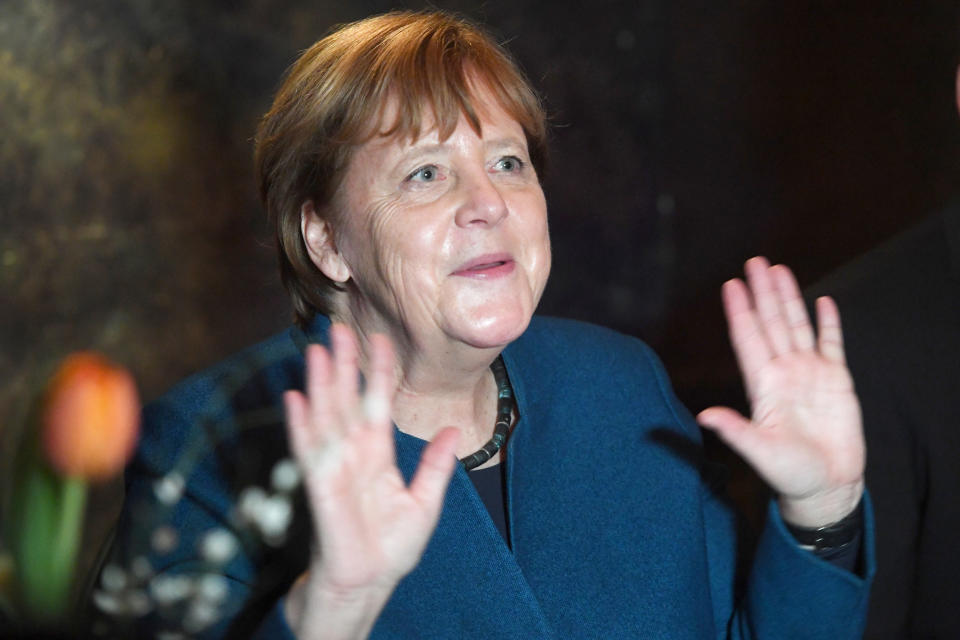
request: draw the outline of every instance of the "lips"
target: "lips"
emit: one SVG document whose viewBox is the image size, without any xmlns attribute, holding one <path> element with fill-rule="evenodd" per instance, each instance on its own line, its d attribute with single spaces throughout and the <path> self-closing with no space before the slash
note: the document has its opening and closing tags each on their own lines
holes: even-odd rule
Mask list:
<svg viewBox="0 0 960 640">
<path fill-rule="evenodd" d="M 470 260 L 459 266 L 451 274 L 455 276 L 479 278 L 493 278 L 507 275 L 513 271 L 515 267 L 515 262 L 510 254 L 502 253 L 496 254 L 486 254 Z"/>
</svg>

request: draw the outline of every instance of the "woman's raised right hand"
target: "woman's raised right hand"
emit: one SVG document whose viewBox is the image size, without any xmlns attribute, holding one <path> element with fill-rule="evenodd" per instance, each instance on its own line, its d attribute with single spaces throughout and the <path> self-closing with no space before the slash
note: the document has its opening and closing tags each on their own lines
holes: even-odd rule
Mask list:
<svg viewBox="0 0 960 640">
<path fill-rule="evenodd" d="M 329 329 L 333 355 L 320 345 L 309 345 L 306 351 L 306 392 L 288 391 L 284 396 L 291 449 L 301 468 L 317 538 L 310 569 L 287 595 L 286 615 L 299 638 L 365 638 L 397 583 L 416 566 L 440 516 L 445 493 L 456 463 L 457 430 L 449 427 L 439 432 L 423 452 L 417 471 L 408 487 L 396 465 L 394 437 L 390 415 L 396 387 L 394 349 L 384 335 L 371 335 L 368 345 L 369 363 L 364 394 L 359 391 L 359 352 L 353 330 L 339 323 Z"/>
</svg>

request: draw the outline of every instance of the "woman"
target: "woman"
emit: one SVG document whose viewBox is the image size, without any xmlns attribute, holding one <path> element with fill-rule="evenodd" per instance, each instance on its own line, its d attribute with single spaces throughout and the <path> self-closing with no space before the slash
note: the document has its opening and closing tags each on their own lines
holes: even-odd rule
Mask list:
<svg viewBox="0 0 960 640">
<path fill-rule="evenodd" d="M 237 415 L 260 415 L 283 402 L 291 449 L 303 473 L 312 547 L 292 536 L 279 554 L 240 553 L 221 572 L 233 581 L 231 601 L 245 610 L 231 621 L 234 633 L 308 638 L 627 637 L 859 637 L 872 568 L 869 506 L 862 504 L 864 449 L 857 401 L 844 363 L 838 312 L 829 299 L 819 301 L 816 339 L 790 270 L 758 258 L 746 263 L 747 284 L 733 279 L 722 289 L 731 335 L 753 406 L 752 420 L 724 408 L 708 408 L 698 418 L 745 457 L 778 494 L 751 563 L 738 558 L 734 518 L 702 473 L 697 427 L 673 396 L 656 357 L 641 342 L 587 324 L 532 317 L 549 273 L 550 250 L 541 174 L 545 147 L 544 116 L 534 93 L 506 54 L 478 29 L 442 13 L 393 13 L 345 26 L 314 45 L 294 64 L 259 130 L 256 153 L 263 200 L 277 230 L 283 279 L 294 301 L 298 327 L 186 382 L 146 411 L 143 442 L 130 472 L 121 541 L 128 538 L 139 504 L 187 451 L 200 460 L 170 518 L 188 540 L 207 528 L 236 522 L 229 466 L 269 466 L 281 425 L 236 431 Z M 198 571 L 192 542 L 154 554 L 152 565 L 180 575 Z M 198 453 L 187 443 L 200 424 L 219 444 Z M 209 633 L 222 634 L 231 616 Z"/>
</svg>

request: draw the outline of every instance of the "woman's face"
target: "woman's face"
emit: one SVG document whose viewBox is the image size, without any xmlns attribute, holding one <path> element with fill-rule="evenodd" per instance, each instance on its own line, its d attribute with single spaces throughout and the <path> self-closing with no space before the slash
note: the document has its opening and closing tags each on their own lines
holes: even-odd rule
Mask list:
<svg viewBox="0 0 960 640">
<path fill-rule="evenodd" d="M 423 136 L 412 142 L 401 137 L 375 137 L 355 150 L 335 200 L 334 234 L 337 250 L 353 283 L 349 302 L 353 318 L 365 332 L 383 331 L 418 345 L 452 340 L 479 348 L 502 347 L 519 336 L 525 329 L 542 294 L 550 268 L 550 251 L 545 198 L 530 159 L 522 128 L 484 91 L 478 91 L 476 101 L 483 135 L 479 137 L 462 116 L 452 136 L 442 141 L 427 121 Z M 391 122 L 392 114 L 388 108 L 384 122 Z"/>
</svg>

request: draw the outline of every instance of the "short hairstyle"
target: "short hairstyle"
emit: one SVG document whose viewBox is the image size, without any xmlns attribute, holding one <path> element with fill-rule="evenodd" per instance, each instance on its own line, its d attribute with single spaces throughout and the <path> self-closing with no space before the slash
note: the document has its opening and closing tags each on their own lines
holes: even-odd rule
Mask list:
<svg viewBox="0 0 960 640">
<path fill-rule="evenodd" d="M 533 167 L 542 177 L 546 160 L 546 123 L 541 101 L 514 60 L 485 31 L 463 19 L 444 12 L 403 12 L 389 12 L 338 27 L 303 53 L 289 69 L 269 111 L 264 115 L 257 131 L 254 158 L 260 196 L 274 231 L 279 255 L 281 279 L 292 300 L 296 323 L 305 327 L 317 313 L 330 313 L 334 292 L 343 287 L 325 277 L 311 261 L 301 234 L 301 205 L 311 199 L 319 215 L 326 217 L 354 148 L 377 135 L 419 137 L 427 109 L 442 140 L 452 134 L 462 114 L 479 135 L 480 129 L 472 80 L 481 82 L 497 99 L 501 107 L 523 127 Z M 393 98 L 399 107 L 393 123 L 381 123 L 383 107 Z"/>
</svg>

